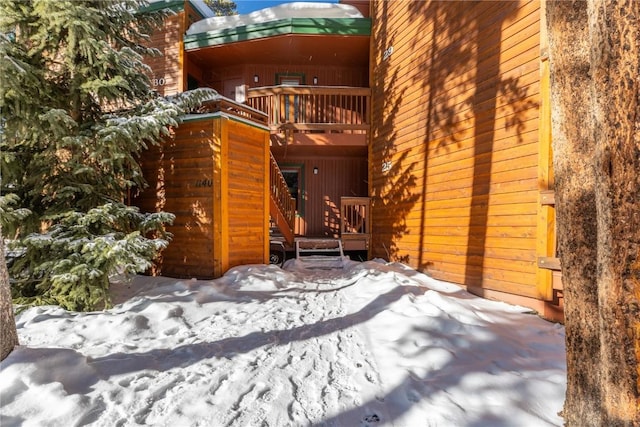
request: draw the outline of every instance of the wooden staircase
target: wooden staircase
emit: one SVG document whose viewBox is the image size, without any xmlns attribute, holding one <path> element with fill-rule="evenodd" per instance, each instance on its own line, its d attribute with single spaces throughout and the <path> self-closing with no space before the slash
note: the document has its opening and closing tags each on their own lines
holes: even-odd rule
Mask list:
<svg viewBox="0 0 640 427">
<path fill-rule="evenodd" d="M 339 256 L 343 256 L 342 251 L 365 251 L 369 249 L 371 237 L 370 211 L 371 207 L 371 199 L 367 197 L 341 197 L 340 223 Z M 270 153 L 270 215 L 272 223 L 276 227 L 289 248 L 296 247 L 297 251 L 299 247 L 294 231 L 296 214 L 296 200 L 289 194 L 289 189 L 282 173 L 274 157 Z M 335 239 L 320 239 L 326 241 L 335 242 Z M 303 247 L 309 243 L 303 243 L 302 253 L 306 251 Z M 316 241 L 319 239 L 301 239 Z M 323 249 L 318 246 L 316 249 Z M 329 246 L 324 249 L 331 249 Z M 321 250 L 315 252 L 325 252 Z"/>
<path fill-rule="evenodd" d="M 288 187 L 274 157 L 270 153 L 270 217 L 282 234 L 285 240 L 290 246 L 294 246 L 295 207 L 295 201 L 290 195 Z"/>
</svg>

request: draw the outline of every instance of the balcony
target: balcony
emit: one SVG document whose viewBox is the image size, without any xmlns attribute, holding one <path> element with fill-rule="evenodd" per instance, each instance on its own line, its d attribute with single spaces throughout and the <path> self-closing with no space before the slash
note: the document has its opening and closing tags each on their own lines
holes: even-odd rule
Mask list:
<svg viewBox="0 0 640 427">
<path fill-rule="evenodd" d="M 247 92 L 247 104 L 253 108 L 265 112 L 268 117 L 268 125 L 272 134 L 279 136 L 280 143 L 287 144 L 293 143 L 349 146 L 366 146 L 370 127 L 369 117 L 371 92 L 369 88 L 333 86 L 270 86 L 250 89 Z"/>
</svg>

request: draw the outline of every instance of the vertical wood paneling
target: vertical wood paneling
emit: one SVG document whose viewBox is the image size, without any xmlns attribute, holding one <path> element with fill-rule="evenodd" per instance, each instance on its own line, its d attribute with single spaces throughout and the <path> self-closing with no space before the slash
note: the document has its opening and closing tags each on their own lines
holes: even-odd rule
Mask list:
<svg viewBox="0 0 640 427">
<path fill-rule="evenodd" d="M 286 158 L 275 156 L 281 168 L 290 165 L 303 165 L 304 175 L 304 182 L 302 188 L 302 196 L 304 205 L 302 215 L 297 218 L 296 225 L 296 234 L 310 237 L 338 237 L 340 225 L 340 197 L 345 196 L 367 196 L 367 161 L 365 156 L 357 157 L 338 157 L 306 156 L 287 155 Z M 318 167 L 318 175 L 313 174 L 313 167 Z"/>
<path fill-rule="evenodd" d="M 554 186 L 554 180 L 552 166 L 551 133 L 550 79 L 550 69 L 548 58 L 544 58 L 542 62 L 541 83 L 541 96 L 540 127 L 539 176 L 540 188 L 538 212 L 537 253 L 538 257 L 556 257 L 555 207 L 555 206 L 543 202 L 544 195 L 543 190 L 552 190 Z M 553 300 L 553 272 L 547 269 L 537 268 L 537 281 L 539 293 L 547 300 Z"/>
<path fill-rule="evenodd" d="M 214 70 L 204 70 L 194 64 L 190 64 L 189 72 L 195 76 L 201 76 L 204 85 L 211 87 L 223 94 L 223 82 L 227 80 L 240 79 L 249 87 L 276 86 L 276 75 L 287 73 L 304 73 L 306 85 L 312 85 L 314 76 L 318 76 L 318 85 L 325 86 L 342 86 L 367 87 L 369 83 L 368 78 L 368 70 L 367 66 L 359 67 L 347 67 L 338 65 L 322 66 L 262 64 L 245 64 L 226 67 L 219 67 Z M 254 83 L 254 75 L 259 75 L 259 83 Z"/>
<path fill-rule="evenodd" d="M 373 1 L 372 86 L 372 143 L 370 155 L 373 233 L 371 255 L 403 261 L 438 278 L 466 285 L 471 289 L 489 289 L 537 298 L 543 297 L 536 286 L 536 241 L 538 208 L 539 114 L 540 98 L 539 3 L 523 1 L 479 2 L 381 1 Z"/>
</svg>

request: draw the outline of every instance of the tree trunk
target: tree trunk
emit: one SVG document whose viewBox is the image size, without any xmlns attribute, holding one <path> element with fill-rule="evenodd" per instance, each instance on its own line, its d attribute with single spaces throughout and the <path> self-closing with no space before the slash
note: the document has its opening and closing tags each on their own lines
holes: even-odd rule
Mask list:
<svg viewBox="0 0 640 427">
<path fill-rule="evenodd" d="M 550 46 L 552 118 L 558 248 L 563 270 L 567 356 L 567 394 L 563 413 L 568 426 L 597 426 L 640 425 L 640 220 L 640 2 L 633 0 L 610 1 L 590 0 L 586 1 L 554 1 L 549 3 L 547 17 Z"/>
<path fill-rule="evenodd" d="M 0 233 L 0 361 L 5 359 L 18 343 L 18 338 L 17 334 L 10 289 L 9 280 L 4 249 L 4 240 Z"/>
</svg>

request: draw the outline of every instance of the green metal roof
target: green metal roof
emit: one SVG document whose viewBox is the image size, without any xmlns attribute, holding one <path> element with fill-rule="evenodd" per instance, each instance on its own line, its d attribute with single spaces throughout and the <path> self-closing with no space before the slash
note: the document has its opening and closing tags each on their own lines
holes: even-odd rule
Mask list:
<svg viewBox="0 0 640 427">
<path fill-rule="evenodd" d="M 206 32 L 184 36 L 184 49 L 188 50 L 236 42 L 289 34 L 312 35 L 339 35 L 370 36 L 371 30 L 371 18 L 288 18 L 275 21 Z"/>
</svg>

